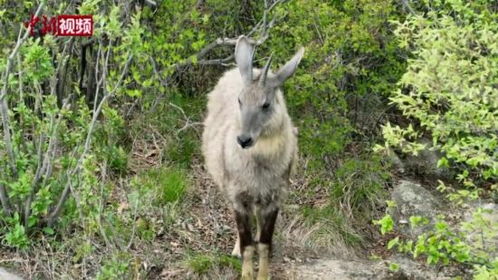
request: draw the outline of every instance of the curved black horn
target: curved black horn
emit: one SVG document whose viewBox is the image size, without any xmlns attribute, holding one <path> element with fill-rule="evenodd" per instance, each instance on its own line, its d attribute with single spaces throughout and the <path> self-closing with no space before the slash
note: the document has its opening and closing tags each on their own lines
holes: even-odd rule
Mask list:
<svg viewBox="0 0 498 280">
<path fill-rule="evenodd" d="M 261 72 L 259 80 L 259 85 L 261 86 L 265 86 L 268 73 L 272 60 L 272 58 L 273 54 L 271 54 L 266 63 L 264 67 Z"/>
</svg>

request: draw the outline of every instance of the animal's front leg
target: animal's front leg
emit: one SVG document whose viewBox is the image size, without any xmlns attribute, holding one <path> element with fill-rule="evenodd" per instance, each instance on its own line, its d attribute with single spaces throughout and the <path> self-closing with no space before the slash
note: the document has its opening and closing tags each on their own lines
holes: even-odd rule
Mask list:
<svg viewBox="0 0 498 280">
<path fill-rule="evenodd" d="M 261 215 L 261 206 L 256 204 L 254 208 L 254 215 L 256 223 L 256 231 L 255 242 L 259 242 L 261 235 L 261 230 L 263 226 L 262 224 L 263 222 Z"/>
<path fill-rule="evenodd" d="M 255 248 L 254 247 L 251 231 L 250 224 L 250 217 L 248 211 L 241 211 L 235 210 L 235 218 L 237 225 L 238 233 L 240 248 L 240 252 L 242 256 L 242 280 L 253 280 L 254 271 L 253 266 L 253 257 Z"/>
<path fill-rule="evenodd" d="M 269 270 L 270 257 L 272 244 L 272 239 L 274 231 L 276 219 L 278 215 L 278 208 L 274 206 L 269 206 L 265 208 L 267 209 L 262 209 L 261 214 L 262 224 L 259 242 L 258 244 L 259 264 L 259 268 L 257 278 L 257 280 L 268 280 L 270 275 Z"/>
<path fill-rule="evenodd" d="M 237 257 L 241 257 L 240 246 L 240 237 L 237 231 L 237 237 L 236 242 L 235 244 L 232 252 L 231 255 Z"/>
</svg>

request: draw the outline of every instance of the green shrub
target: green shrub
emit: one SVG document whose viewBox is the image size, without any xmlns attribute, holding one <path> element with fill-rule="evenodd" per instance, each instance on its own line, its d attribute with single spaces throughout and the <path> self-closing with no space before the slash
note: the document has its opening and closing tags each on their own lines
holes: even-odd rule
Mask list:
<svg viewBox="0 0 498 280">
<path fill-rule="evenodd" d="M 5 238 L 7 245 L 15 247 L 24 247 L 29 243 L 25 240 L 31 232 L 40 230 L 48 223 L 51 228 L 50 218 L 54 213 L 56 203 L 61 200 L 61 194 L 73 178 L 74 173 L 85 169 L 84 160 L 79 161 L 73 157 L 77 153 L 81 153 L 81 143 L 84 143 L 90 121 L 88 109 L 81 99 L 76 99 L 72 111 L 65 107 L 60 108 L 57 104 L 57 99 L 55 95 L 46 95 L 41 91 L 40 84 L 47 81 L 50 73 L 54 70 L 50 62 L 50 40 L 42 45 L 40 40 L 29 40 L 21 47 L 20 66 L 30 76 L 23 78 L 13 78 L 7 87 L 11 93 L 17 88 L 22 87 L 21 94 L 10 94 L 5 97 L 11 108 L 7 107 L 10 120 L 5 119 L 7 125 L 12 131 L 11 139 L 12 157 L 7 153 L 0 153 L 0 170 L 5 171 L 0 173 L 0 187 L 4 190 L 7 197 L 6 202 L 2 202 L 2 217 L 0 221 L 3 225 L 0 230 L 0 239 Z M 93 172 L 88 173 L 80 172 L 80 182 L 90 179 L 85 175 L 92 176 Z M 2 149 L 8 150 L 9 145 L 5 136 L 0 142 Z"/>
<path fill-rule="evenodd" d="M 458 174 L 453 182 L 439 181 L 439 190 L 447 195 L 452 207 L 458 207 L 471 200 L 483 197 L 492 197 L 497 188 L 498 170 L 498 89 L 496 85 L 498 81 L 498 33 L 498 14 L 492 1 L 441 0 L 424 2 L 426 13 L 410 15 L 404 22 L 397 23 L 396 33 L 400 46 L 412 52 L 406 72 L 400 80 L 400 87 L 390 99 L 410 122 L 408 126 L 393 125 L 388 123 L 382 128 L 386 144 L 375 149 L 388 151 L 391 146 L 405 153 L 415 154 L 428 147 L 417 140 L 422 137 L 432 138 L 432 147 L 444 155 L 433 168 L 444 166 L 456 170 Z M 498 224 L 491 219 L 484 218 L 483 210 L 478 208 L 470 221 L 458 223 L 440 217 L 433 227 L 421 234 L 417 240 L 404 240 L 398 237 L 389 242 L 389 248 L 397 248 L 416 257 L 424 256 L 429 264 L 461 264 L 475 267 L 475 279 L 497 279 L 495 263 L 491 257 L 496 253 L 496 248 L 484 248 L 484 243 L 497 237 Z M 377 222 L 384 234 L 393 226 L 386 227 L 387 216 Z M 409 219 L 416 223 L 425 217 L 413 217 Z M 479 238 L 469 238 L 479 232 Z"/>
<path fill-rule="evenodd" d="M 311 167 L 318 169 L 334 169 L 337 158 L 343 156 L 351 143 L 355 134 L 362 134 L 365 128 L 371 135 L 374 118 L 357 118 L 365 112 L 375 117 L 376 109 L 382 109 L 382 101 L 373 106 L 364 107 L 377 100 L 382 100 L 395 88 L 395 84 L 404 69 L 404 61 L 397 55 L 399 49 L 389 28 L 389 19 L 398 17 L 398 11 L 391 0 L 376 1 L 364 0 L 331 1 L 333 2 L 296 0 L 277 8 L 274 14 L 285 18 L 284 22 L 274 27 L 272 35 L 262 48 L 279 54 L 275 59 L 275 66 L 291 54 L 299 46 L 306 46 L 306 54 L 295 76 L 285 86 L 286 97 L 291 113 L 299 129 L 300 152 L 309 159 Z"/>
<path fill-rule="evenodd" d="M 411 125 L 405 128 L 398 126 L 386 125 L 383 130 L 387 145 L 396 146 L 405 152 L 416 153 L 426 147 L 415 140 L 424 135 L 431 137 L 435 148 L 445 155 L 437 165 L 454 167 L 460 172 L 457 178 L 464 186 L 473 189 L 495 182 L 498 177 L 498 117 L 496 113 L 498 106 L 498 89 L 494 86 L 498 81 L 498 73 L 492 69 L 498 68 L 498 47 L 495 42 L 498 37 L 498 13 L 492 11 L 487 1 L 479 1 L 470 5 L 463 1 L 454 0 L 433 4 L 432 9 L 426 16 L 411 16 L 403 23 L 399 23 L 396 31 L 400 45 L 412 51 L 414 57 L 410 59 L 408 68 L 400 82 L 401 88 L 391 98 L 392 102 L 402 111 L 403 115 L 413 120 L 416 125 Z"/>
<path fill-rule="evenodd" d="M 95 84 L 95 91 L 85 91 L 93 72 L 82 76 L 83 70 L 78 68 L 83 62 L 73 57 L 73 47 L 67 48 L 67 40 L 57 40 L 51 35 L 44 36 L 43 40 L 30 37 L 25 41 L 17 41 L 21 19 L 12 20 L 16 27 L 6 31 L 11 41 L 7 44 L 1 39 L 5 57 L 10 55 L 11 60 L 1 59 L 2 81 L 8 81 L 2 89 L 1 98 L 3 136 L 0 142 L 0 193 L 2 207 L 0 221 L 0 240 L 12 247 L 26 247 L 25 237 L 31 238 L 36 231 L 50 235 L 68 225 L 88 226 L 88 230 L 96 230 L 99 205 L 104 198 L 100 197 L 105 188 L 99 181 L 107 166 L 117 173 L 123 173 L 126 168 L 127 154 L 118 139 L 123 133 L 123 122 L 119 112 L 106 102 L 117 96 L 123 98 L 132 82 L 124 75 L 133 57 L 140 63 L 137 53 L 142 43 L 140 39 L 142 31 L 139 23 L 140 13 L 135 14 L 124 24 L 119 23 L 121 16 L 119 6 L 103 6 L 97 10 L 95 1 L 83 1 L 82 10 L 94 10 L 95 20 L 94 38 L 101 51 L 99 58 L 94 58 L 92 68 L 100 70 L 100 81 Z M 12 10 L 21 10 L 20 14 L 32 14 L 33 3 L 12 4 Z M 42 11 L 54 14 L 60 9 L 68 8 L 69 2 L 43 8 Z M 102 109 L 107 122 L 99 120 Z M 101 38 L 112 38 L 111 42 Z M 28 30 L 20 29 L 22 34 Z M 110 69 L 117 66 L 118 71 Z M 115 34 L 122 34 L 118 39 Z M 82 45 L 89 42 L 81 41 Z M 41 5 L 47 4 L 42 0 Z"/>
</svg>

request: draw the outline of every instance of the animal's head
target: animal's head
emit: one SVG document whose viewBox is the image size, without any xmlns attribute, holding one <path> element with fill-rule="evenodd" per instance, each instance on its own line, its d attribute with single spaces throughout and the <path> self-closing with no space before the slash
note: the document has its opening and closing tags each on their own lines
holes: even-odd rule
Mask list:
<svg viewBox="0 0 498 280">
<path fill-rule="evenodd" d="M 253 68 L 252 64 L 254 51 L 254 47 L 245 36 L 241 36 L 238 40 L 235 50 L 235 59 L 243 81 L 244 86 L 239 94 L 238 99 L 240 112 L 241 130 L 236 140 L 242 148 L 248 148 L 254 145 L 259 137 L 281 124 L 285 108 L 284 104 L 280 104 L 277 99 L 276 92 L 289 77 L 293 75 L 304 53 L 304 48 L 302 48 L 283 66 L 275 73 L 270 73 L 270 68 L 272 59 L 271 56 L 257 78 L 253 78 Z"/>
</svg>

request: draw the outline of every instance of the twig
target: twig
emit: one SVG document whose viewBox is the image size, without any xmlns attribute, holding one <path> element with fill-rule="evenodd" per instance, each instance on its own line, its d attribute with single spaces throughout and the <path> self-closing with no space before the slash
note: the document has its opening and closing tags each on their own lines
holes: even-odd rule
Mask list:
<svg viewBox="0 0 498 280">
<path fill-rule="evenodd" d="M 184 126 L 177 131 L 177 135 L 178 134 L 182 131 L 191 127 L 198 125 L 203 125 L 203 122 L 187 122 Z"/>
<path fill-rule="evenodd" d="M 197 64 L 202 65 L 216 65 L 229 66 L 232 64 L 228 63 L 234 59 L 234 55 L 233 54 L 225 58 L 221 59 L 202 60 L 198 61 Z"/>
<path fill-rule="evenodd" d="M 0 184 L 0 201 L 4 210 L 5 214 L 9 215 L 11 212 L 9 201 L 6 193 L 5 187 L 1 182 Z"/>
<path fill-rule="evenodd" d="M 411 6 L 409 2 L 409 0 L 401 0 L 401 2 L 403 6 L 404 7 L 412 14 L 416 14 L 412 7 Z"/>
<path fill-rule="evenodd" d="M 190 119 L 186 114 L 182 108 L 172 103 L 167 103 L 171 106 L 175 108 L 181 112 L 185 120 L 185 125 L 176 132 L 177 135 L 182 131 L 190 127 L 197 125 L 203 125 L 203 123 L 201 122 L 191 122 Z"/>
<path fill-rule="evenodd" d="M 105 197 L 104 190 L 104 184 L 100 184 L 100 203 L 98 211 L 98 221 L 100 234 L 101 234 L 105 242 L 106 246 L 114 245 L 109 241 L 109 239 L 107 235 L 103 226 L 102 219 L 103 214 Z M 104 173 L 105 172 L 106 168 L 105 164 L 102 169 Z M 105 175 L 103 175 L 101 179 L 105 180 Z"/>
<path fill-rule="evenodd" d="M 153 67 L 153 70 L 160 82 L 162 86 L 167 87 L 168 87 L 168 81 L 163 79 L 159 73 L 158 68 L 157 70 L 157 65 L 154 59 L 150 56 L 149 55 L 149 60 L 150 60 Z"/>
<path fill-rule="evenodd" d="M 128 243 L 126 247 L 127 252 L 128 251 L 132 245 L 136 230 L 136 224 L 137 224 L 136 220 L 138 212 L 138 199 L 136 199 L 135 202 L 134 208 L 133 219 L 132 234 Z"/>
<path fill-rule="evenodd" d="M 150 6 L 155 7 L 157 6 L 157 3 L 155 1 L 151 0 L 145 0 L 145 3 Z"/>
<path fill-rule="evenodd" d="M 23 100 L 24 96 L 23 85 L 23 79 L 22 75 L 23 71 L 20 69 L 18 70 L 19 88 L 19 100 Z M 19 53 L 17 55 L 17 61 L 18 65 L 21 65 L 21 59 Z"/>
<path fill-rule="evenodd" d="M 170 102 L 168 104 L 173 107 L 180 111 L 182 114 L 185 120 L 186 119 L 188 122 L 188 118 L 185 112 L 182 108 L 177 105 L 174 104 Z"/>
</svg>

